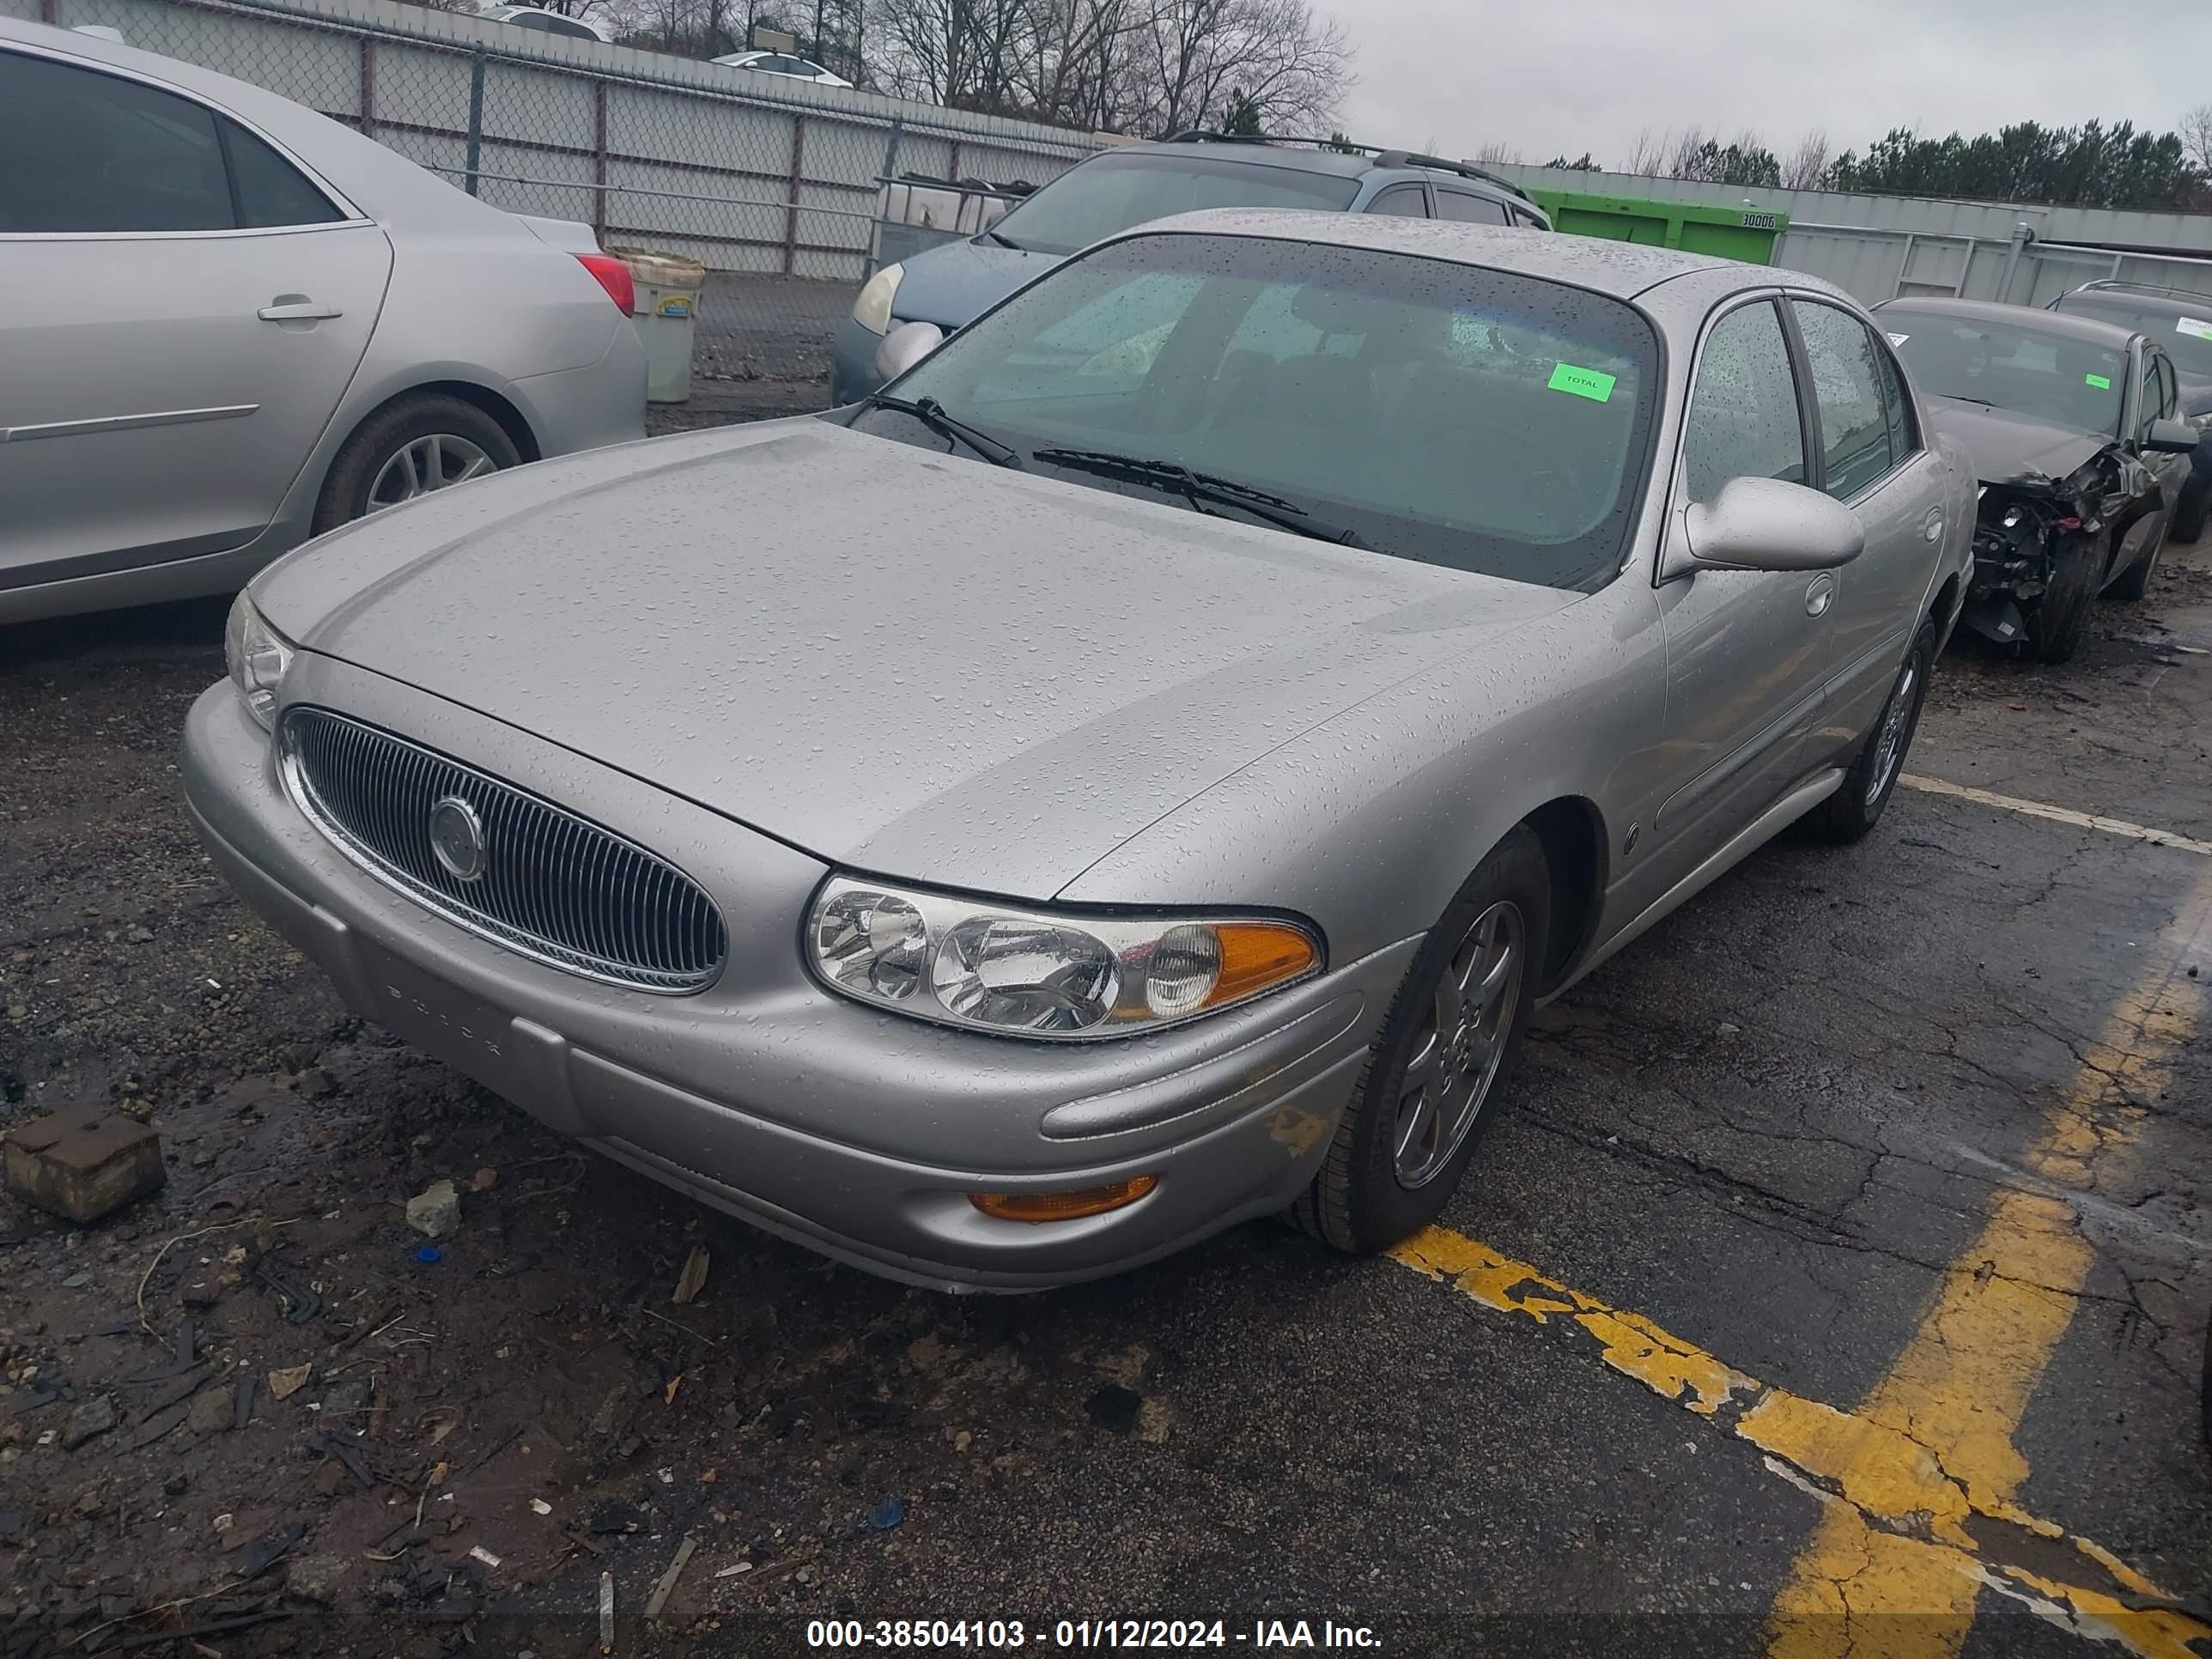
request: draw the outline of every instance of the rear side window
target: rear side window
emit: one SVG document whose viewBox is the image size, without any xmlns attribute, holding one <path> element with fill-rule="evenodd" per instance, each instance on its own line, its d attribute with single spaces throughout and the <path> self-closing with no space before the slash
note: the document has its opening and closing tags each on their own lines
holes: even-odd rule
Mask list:
<svg viewBox="0 0 2212 1659">
<path fill-rule="evenodd" d="M 343 216 L 298 169 L 246 129 L 188 99 L 140 82 L 28 56 L 0 52 L 0 233 L 109 234 L 228 230 L 338 222 Z"/>
<path fill-rule="evenodd" d="M 1682 460 L 1690 501 L 1711 501 L 1727 482 L 1741 476 L 1803 483 L 1806 477 L 1803 436 L 1796 385 L 1784 336 L 1772 301 L 1759 301 L 1729 312 L 1713 325 L 1703 349 L 1686 422 Z"/>
<path fill-rule="evenodd" d="M 1382 191 L 1370 204 L 1366 211 L 1375 214 L 1425 218 L 1429 216 L 1424 189 L 1419 185 L 1401 185 Z"/>
<path fill-rule="evenodd" d="M 1444 220 L 1498 225 L 1509 224 L 1509 216 L 1503 204 L 1468 192 L 1441 189 L 1437 191 L 1437 216 Z"/>
<path fill-rule="evenodd" d="M 1826 493 L 1839 500 L 1848 499 L 1886 472 L 1892 464 L 1889 412 L 1885 404 L 1881 374 L 1873 340 L 1857 319 L 1834 307 L 1797 300 L 1791 303 L 1803 342 L 1819 416 Z"/>
<path fill-rule="evenodd" d="M 237 222 L 240 228 L 256 228 L 334 222 L 343 217 L 316 186 L 272 148 L 234 122 L 226 119 L 222 124 L 236 191 Z"/>
<path fill-rule="evenodd" d="M 1912 401 L 1893 356 L 1876 345 L 1874 350 L 1881 375 L 1882 394 L 1889 432 L 1890 450 L 1893 459 L 1900 461 L 1918 449 L 1917 423 Z"/>
<path fill-rule="evenodd" d="M 211 230 L 234 228 L 232 204 L 215 117 L 204 106 L 143 83 L 25 55 L 0 55 L 0 232 L 83 233 Z"/>
</svg>

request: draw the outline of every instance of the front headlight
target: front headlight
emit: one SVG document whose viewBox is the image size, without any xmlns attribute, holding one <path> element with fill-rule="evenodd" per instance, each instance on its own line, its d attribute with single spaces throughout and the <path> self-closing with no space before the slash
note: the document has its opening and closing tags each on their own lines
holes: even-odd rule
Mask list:
<svg viewBox="0 0 2212 1659">
<path fill-rule="evenodd" d="M 245 592 L 240 592 L 230 611 L 225 629 L 225 653 L 228 675 L 258 721 L 265 728 L 272 727 L 279 686 L 294 655 L 294 647 L 270 627 Z"/>
<path fill-rule="evenodd" d="M 2207 410 L 2189 415 L 2186 418 L 2189 424 L 2200 431 L 2212 429 L 2212 410 Z"/>
<path fill-rule="evenodd" d="M 878 336 L 890 332 L 893 301 L 903 274 L 902 264 L 895 263 L 884 266 L 867 280 L 857 296 L 850 313 L 854 321 Z"/>
<path fill-rule="evenodd" d="M 1225 1008 L 1321 971 L 1319 939 L 1304 926 L 1265 918 L 1122 918 L 1048 912 L 914 890 L 840 876 L 824 884 L 810 912 L 806 940 L 813 969 L 830 988 L 863 1001 L 918 1018 L 975 1028 L 1055 1038 L 1098 1037 L 1153 1030 Z"/>
</svg>

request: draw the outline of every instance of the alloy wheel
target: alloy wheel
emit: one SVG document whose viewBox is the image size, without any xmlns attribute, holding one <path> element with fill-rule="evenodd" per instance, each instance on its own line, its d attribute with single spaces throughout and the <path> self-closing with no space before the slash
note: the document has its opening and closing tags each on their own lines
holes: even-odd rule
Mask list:
<svg viewBox="0 0 2212 1659">
<path fill-rule="evenodd" d="M 373 513 L 497 470 L 497 462 L 474 442 L 453 434 L 431 434 L 409 441 L 390 457 L 374 477 L 368 494 L 366 512 Z"/>
<path fill-rule="evenodd" d="M 1461 938 L 1439 979 L 1404 1073 L 1392 1134 L 1394 1171 L 1401 1187 L 1414 1190 L 1434 1180 L 1450 1164 L 1482 1111 L 1512 1030 L 1524 977 L 1526 927 L 1518 906 L 1502 899 L 1480 914 Z"/>
<path fill-rule="evenodd" d="M 1918 684 L 1918 653 L 1910 653 L 1899 673 L 1884 716 L 1865 800 L 1869 807 L 1879 802 L 1890 786 L 1900 765 Z"/>
</svg>

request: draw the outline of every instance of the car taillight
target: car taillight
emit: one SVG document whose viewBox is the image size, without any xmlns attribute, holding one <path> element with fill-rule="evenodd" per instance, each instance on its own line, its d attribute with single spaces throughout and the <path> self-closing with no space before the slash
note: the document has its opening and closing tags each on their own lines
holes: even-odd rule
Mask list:
<svg viewBox="0 0 2212 1659">
<path fill-rule="evenodd" d="M 635 292 L 632 276 L 627 266 L 619 259 L 603 253 L 578 253 L 574 256 L 597 280 L 624 315 L 629 315 L 634 311 Z"/>
</svg>

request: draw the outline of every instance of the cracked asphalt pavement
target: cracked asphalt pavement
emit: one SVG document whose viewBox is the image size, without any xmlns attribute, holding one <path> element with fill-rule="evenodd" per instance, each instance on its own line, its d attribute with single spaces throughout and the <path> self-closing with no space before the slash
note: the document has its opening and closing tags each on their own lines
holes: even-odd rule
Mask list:
<svg viewBox="0 0 2212 1659">
<path fill-rule="evenodd" d="M 1391 1654 L 1846 1655 L 2212 1654 L 2212 1474 L 2197 1419 L 2212 1261 L 2212 1052 L 2200 988 L 2212 981 L 2212 857 L 1913 786 L 1857 848 L 1783 839 L 1693 902 L 1538 1018 L 1518 1082 L 1443 1226 L 1379 1261 L 1339 1260 L 1281 1227 L 1255 1224 L 1125 1279 L 1025 1300 L 951 1300 L 875 1281 L 750 1231 L 586 1153 L 357 1019 L 215 878 L 184 820 L 173 763 L 185 707 L 221 671 L 219 602 L 0 630 L 0 1125 L 85 1099 L 144 1115 L 165 1139 L 167 1188 L 88 1230 L 0 1205 L 0 1654 L 392 1655 L 598 1653 L 602 1574 L 616 1586 L 618 1653 L 800 1654 L 848 1620 L 1022 1621 L 1027 1649 L 1127 1645 L 1126 1617 L 1221 1623 L 1223 1650 L 1347 1627 Z M 1958 644 L 1942 663 L 1909 771 L 1916 777 L 2212 841 L 2212 549 L 2172 549 L 2146 604 L 2104 605 L 2081 659 L 2046 669 Z M 460 1226 L 426 1261 L 404 1201 L 442 1178 L 461 1191 Z M 696 1546 L 655 1619 L 644 1611 L 685 1537 Z M 671 1292 L 696 1250 L 705 1287 L 681 1307 Z"/>
</svg>

